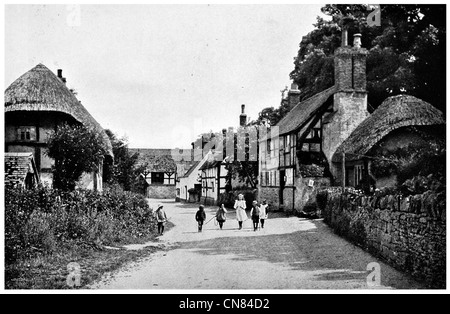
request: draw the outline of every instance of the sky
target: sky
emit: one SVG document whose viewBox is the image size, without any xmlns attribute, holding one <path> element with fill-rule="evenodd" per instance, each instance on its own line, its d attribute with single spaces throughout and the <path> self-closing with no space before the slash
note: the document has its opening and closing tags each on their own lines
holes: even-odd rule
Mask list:
<svg viewBox="0 0 450 314">
<path fill-rule="evenodd" d="M 264 107 L 279 107 L 282 89 L 291 83 L 289 77 L 302 37 L 312 30 L 322 5 L 242 5 L 31 5 L 5 5 L 5 89 L 17 78 L 41 62 L 54 72 L 62 68 L 68 87 L 76 90 L 78 99 L 102 126 L 127 139 L 131 148 L 188 148 L 200 133 L 238 126 L 241 104 L 245 104 L 248 117 L 253 120 Z"/>
</svg>

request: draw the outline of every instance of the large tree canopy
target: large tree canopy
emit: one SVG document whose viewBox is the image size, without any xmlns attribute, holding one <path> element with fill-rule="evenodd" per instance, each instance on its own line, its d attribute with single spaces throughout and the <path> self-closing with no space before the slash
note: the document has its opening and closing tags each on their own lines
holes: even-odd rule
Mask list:
<svg viewBox="0 0 450 314">
<path fill-rule="evenodd" d="M 362 45 L 370 51 L 367 60 L 367 86 L 369 94 L 369 103 L 374 110 L 385 98 L 399 94 L 409 94 L 420 98 L 430 103 L 445 113 L 446 63 L 446 11 L 444 5 L 381 5 L 381 26 L 368 26 L 366 18 L 372 8 L 366 5 L 327 5 L 322 8 L 322 12 L 330 16 L 330 21 L 317 17 L 316 29 L 303 37 L 298 54 L 294 61 L 295 69 L 291 72 L 290 76 L 298 85 L 301 92 L 301 101 L 333 85 L 334 81 L 334 70 L 333 53 L 341 44 L 341 35 L 343 24 L 347 22 L 350 38 L 352 34 L 358 32 L 362 33 Z"/>
<path fill-rule="evenodd" d="M 47 143 L 48 147 L 47 155 L 55 160 L 53 172 L 54 176 L 53 184 L 55 188 L 63 190 L 74 190 L 77 182 L 81 177 L 84 172 L 89 172 L 98 170 L 99 164 L 107 152 L 103 144 L 103 140 L 101 134 L 82 125 L 72 126 L 65 124 L 58 127 L 58 129 L 50 135 Z"/>
</svg>

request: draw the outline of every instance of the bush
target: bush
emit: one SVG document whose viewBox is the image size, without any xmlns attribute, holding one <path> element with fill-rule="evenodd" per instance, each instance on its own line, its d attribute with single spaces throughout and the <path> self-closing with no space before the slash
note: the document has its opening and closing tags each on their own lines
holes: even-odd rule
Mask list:
<svg viewBox="0 0 450 314">
<path fill-rule="evenodd" d="M 399 186 L 409 179 L 419 176 L 427 176 L 431 174 L 438 177 L 445 176 L 445 170 L 446 154 L 445 143 L 438 140 L 430 139 L 429 141 L 423 142 L 413 143 L 405 147 L 398 148 L 394 151 L 390 153 L 388 157 L 384 157 L 385 153 L 375 156 L 380 158 L 372 160 L 371 165 L 371 174 L 377 178 L 388 177 L 392 175 L 397 175 Z"/>
<path fill-rule="evenodd" d="M 325 172 L 325 167 L 314 164 L 308 165 L 301 164 L 299 167 L 300 172 L 303 178 L 304 177 L 323 177 Z"/>
<path fill-rule="evenodd" d="M 65 192 L 43 188 L 32 190 L 25 190 L 6 188 L 5 193 L 5 258 L 7 263 L 12 263 L 18 259 L 31 257 L 37 254 L 51 254 L 61 247 L 75 245 L 86 245 L 94 247 L 104 244 L 124 243 L 154 235 L 155 223 L 152 211 L 143 196 L 129 192 L 125 192 L 119 188 L 107 189 L 101 194 L 97 192 L 84 190 L 69 192 Z"/>
<path fill-rule="evenodd" d="M 324 190 L 325 191 L 319 191 L 316 196 L 316 200 L 317 206 L 319 210 L 324 211 L 326 208 L 328 200 L 328 191 Z"/>
</svg>

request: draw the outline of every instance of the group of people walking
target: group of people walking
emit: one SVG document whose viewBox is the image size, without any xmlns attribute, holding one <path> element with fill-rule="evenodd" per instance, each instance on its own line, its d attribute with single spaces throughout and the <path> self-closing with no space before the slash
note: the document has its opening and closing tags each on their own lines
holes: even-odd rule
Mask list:
<svg viewBox="0 0 450 314">
<path fill-rule="evenodd" d="M 268 217 L 268 205 L 265 199 L 260 206 L 257 201 L 253 201 L 250 213 L 250 218 L 253 223 L 253 227 L 254 231 L 257 231 L 259 227 L 264 228 L 265 222 Z M 238 198 L 235 202 L 234 207 L 236 211 L 236 218 L 238 222 L 239 231 L 243 228 L 243 223 L 249 219 L 246 210 L 246 202 L 243 195 L 239 193 Z M 162 204 L 158 204 L 157 209 L 155 212 L 155 216 L 157 223 L 159 236 L 164 234 L 165 224 L 168 220 Z M 221 231 L 227 219 L 227 214 L 228 212 L 223 203 L 214 215 L 207 223 L 214 219 L 216 220 Z M 198 224 L 198 232 L 202 232 L 206 219 L 206 213 L 203 205 L 199 205 L 199 209 L 196 213 L 195 218 Z"/>
<path fill-rule="evenodd" d="M 250 217 L 253 222 L 254 231 L 257 231 L 261 222 L 261 228 L 264 228 L 265 221 L 268 217 L 268 205 L 265 199 L 262 204 L 258 205 L 258 201 L 253 201 L 252 206 L 250 213 Z M 249 219 L 246 212 L 246 202 L 243 195 L 239 193 L 238 198 L 235 202 L 234 207 L 236 210 L 236 218 L 238 222 L 239 230 L 243 229 L 243 223 Z M 217 211 L 214 217 L 211 218 L 207 223 L 208 223 L 215 218 L 218 224 L 220 229 L 222 230 L 224 224 L 227 219 L 227 211 L 223 203 Z M 205 224 L 206 216 L 205 210 L 203 205 L 199 205 L 199 209 L 196 213 L 195 218 L 198 224 L 198 232 L 202 232 L 203 226 Z"/>
</svg>

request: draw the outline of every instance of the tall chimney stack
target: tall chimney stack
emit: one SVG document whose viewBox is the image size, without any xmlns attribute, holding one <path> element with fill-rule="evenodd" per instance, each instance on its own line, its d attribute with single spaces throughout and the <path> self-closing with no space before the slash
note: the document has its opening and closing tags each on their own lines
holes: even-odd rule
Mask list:
<svg viewBox="0 0 450 314">
<path fill-rule="evenodd" d="M 245 127 L 245 126 L 247 122 L 247 115 L 245 113 L 245 104 L 242 104 L 241 107 L 240 121 L 240 125 L 241 127 Z"/>
<path fill-rule="evenodd" d="M 288 92 L 288 100 L 289 110 L 290 110 L 300 102 L 300 89 L 299 91 L 298 86 L 296 83 L 292 83 L 291 86 L 291 87 Z"/>
</svg>

